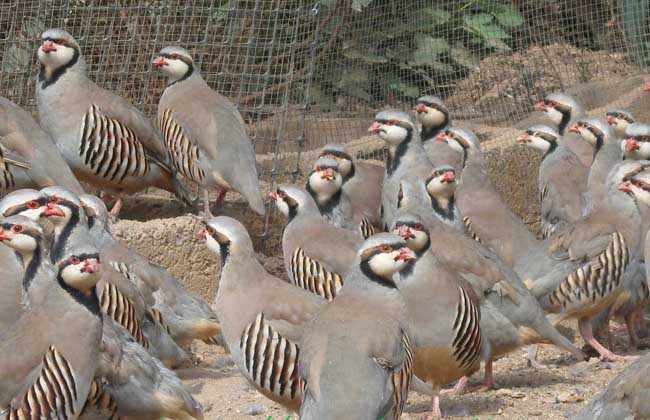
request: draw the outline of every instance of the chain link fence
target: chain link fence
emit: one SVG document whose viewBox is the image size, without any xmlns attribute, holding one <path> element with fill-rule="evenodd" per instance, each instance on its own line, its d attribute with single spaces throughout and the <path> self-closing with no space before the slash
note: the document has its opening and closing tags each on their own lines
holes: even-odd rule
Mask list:
<svg viewBox="0 0 650 420">
<path fill-rule="evenodd" d="M 191 52 L 208 84 L 237 103 L 246 120 L 257 151 L 260 176 L 267 186 L 277 181 L 296 179 L 308 165 L 310 152 L 329 142 L 364 142 L 365 130 L 374 111 L 388 106 L 409 109 L 422 93 L 444 97 L 454 118 L 499 127 L 509 127 L 529 116 L 533 104 L 547 93 L 598 80 L 622 80 L 641 73 L 650 62 L 650 5 L 645 0 L 212 0 L 208 1 L 4 0 L 0 6 L 0 94 L 34 111 L 34 83 L 37 72 L 36 51 L 41 31 L 58 26 L 72 33 L 81 45 L 93 81 L 128 98 L 153 119 L 165 80 L 151 68 L 151 59 L 166 45 L 181 45 Z M 380 159 L 380 147 L 358 153 Z"/>
</svg>

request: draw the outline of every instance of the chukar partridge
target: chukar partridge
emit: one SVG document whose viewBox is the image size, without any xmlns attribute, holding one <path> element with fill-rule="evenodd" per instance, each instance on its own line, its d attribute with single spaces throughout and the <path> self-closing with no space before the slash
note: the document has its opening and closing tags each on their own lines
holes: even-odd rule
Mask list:
<svg viewBox="0 0 650 420">
<path fill-rule="evenodd" d="M 354 231 L 360 233 L 365 239 L 374 233 L 374 228 L 370 221 L 364 216 L 362 211 L 354 206 L 351 199 L 343 190 L 342 186 L 343 182 L 343 178 L 339 171 L 337 160 L 331 158 L 321 157 L 315 163 L 313 169 L 308 178 L 305 188 L 315 201 L 323 217 L 335 225 L 339 227 Z"/>
<path fill-rule="evenodd" d="M 110 231 L 108 211 L 102 200 L 94 196 L 84 194 L 79 197 L 87 217 L 91 236 L 100 250 L 105 265 L 113 267 L 133 281 L 140 291 L 155 322 L 161 323 L 175 341 L 182 346 L 190 344 L 192 340 L 197 339 L 212 343 L 214 338 L 220 331 L 216 316 L 204 299 L 186 290 L 182 283 L 162 267 L 153 263 L 113 237 Z"/>
<path fill-rule="evenodd" d="M 77 193 L 83 193 L 82 188 L 65 161 L 57 147 L 50 137 L 34 120 L 30 114 L 6 98 L 0 96 L 0 195 L 13 190 L 25 188 L 41 188 L 57 185 L 64 186 Z"/>
<path fill-rule="evenodd" d="M 620 139 L 624 137 L 627 127 L 635 122 L 635 118 L 629 111 L 621 109 L 612 109 L 607 111 L 606 115 L 607 123 L 612 126 L 615 132 L 616 136 Z"/>
<path fill-rule="evenodd" d="M 354 259 L 357 248 L 362 242 L 362 236 L 358 233 L 337 227 L 323 219 L 315 202 L 305 190 L 296 186 L 285 184 L 281 184 L 271 193 L 271 197 L 280 211 L 289 219 L 283 233 L 282 242 L 285 268 L 293 284 L 329 300 L 333 299 L 342 286 L 344 281 L 343 276 Z"/>
<path fill-rule="evenodd" d="M 543 154 L 538 173 L 538 186 L 541 208 L 541 231 L 544 238 L 580 219 L 586 200 L 587 179 L 589 170 L 569 148 L 561 135 L 553 128 L 542 125 L 536 125 L 527 129 L 525 133 L 516 139 L 517 143 L 540 150 Z"/>
<path fill-rule="evenodd" d="M 606 182 L 607 176 L 613 167 L 622 160 L 623 156 L 614 130 L 606 121 L 595 118 L 580 118 L 574 124 L 569 127 L 569 131 L 580 135 L 582 139 L 593 147 L 593 161 L 589 171 L 587 182 L 587 199 L 584 210 L 585 214 L 592 210 L 595 204 L 600 202 L 605 199 L 606 193 Z"/>
<path fill-rule="evenodd" d="M 343 145 L 337 144 L 327 144 L 321 150 L 320 157 L 325 157 L 337 160 L 339 171 L 343 177 L 343 191 L 352 201 L 354 206 L 359 209 L 366 218 L 375 226 L 381 226 L 381 217 L 380 213 L 381 201 L 381 194 L 384 175 L 384 170 L 383 166 L 369 162 L 354 160 L 347 149 Z"/>
<path fill-rule="evenodd" d="M 409 261 L 416 258 L 415 253 L 407 247 L 403 239 L 394 234 L 380 233 L 366 240 L 360 247 L 346 277 L 346 285 L 341 294 L 318 314 L 305 331 L 300 342 L 301 351 L 299 360 L 300 374 L 304 386 L 300 416 L 302 420 L 317 420 L 331 418 L 343 418 L 365 420 L 387 419 L 394 420 L 399 419 L 406 402 L 413 370 L 413 358 L 407 327 L 405 305 L 395 280 L 395 274 L 406 267 Z"/>
<path fill-rule="evenodd" d="M 479 302 L 471 286 L 456 273 L 443 267 L 431 249 L 431 238 L 418 217 L 407 213 L 398 212 L 393 231 L 401 236 L 416 254 L 418 258 L 400 272 L 398 285 L 400 293 L 405 303 L 414 360 L 414 375 L 432 385 L 433 390 L 432 413 L 434 418 L 440 418 L 439 395 L 440 390 L 444 385 L 469 376 L 479 369 L 482 356 L 482 338 L 480 328 L 480 315 Z M 485 348 L 485 355 L 490 352 Z"/>
<path fill-rule="evenodd" d="M 187 354 L 170 337 L 165 327 L 157 321 L 145 303 L 145 299 L 128 275 L 120 270 L 120 266 L 114 262 L 115 255 L 107 255 L 105 251 L 101 251 L 100 255 L 104 264 L 101 279 L 97 284 L 96 291 L 102 311 L 129 331 L 135 340 L 168 366 L 177 366 L 188 360 Z M 85 212 L 78 197 L 69 191 L 59 187 L 47 187 L 41 192 L 48 197 L 48 207 L 42 214 L 49 218 L 54 226 L 54 239 L 51 254 L 54 258 L 78 241 L 94 243 L 89 230 Z"/>
<path fill-rule="evenodd" d="M 554 93 L 545 97 L 543 101 L 538 103 L 534 106 L 535 110 L 544 112 L 547 116 L 556 126 L 559 134 L 563 136 L 563 140 L 567 145 L 569 149 L 573 151 L 583 164 L 587 167 L 591 166 L 593 152 L 589 146 L 575 136 L 568 133 L 568 128 L 575 120 L 584 116 L 584 112 L 582 108 L 573 97 L 565 93 Z"/>
<path fill-rule="evenodd" d="M 433 166 L 426 155 L 418 132 L 410 116 L 402 111 L 392 110 L 387 110 L 378 113 L 368 131 L 378 135 L 388 146 L 388 155 L 382 193 L 382 217 L 384 230 L 388 230 L 392 224 L 397 205 L 400 182 L 404 180 L 413 180 L 419 177 L 425 177 L 430 174 Z"/>
<path fill-rule="evenodd" d="M 47 250 L 39 249 L 34 257 L 37 241 L 25 241 L 26 248 L 22 251 L 24 254 L 31 253 L 33 257 L 26 257 L 35 266 L 30 270 L 24 270 L 25 257 L 18 258 L 15 250 L 9 247 L 0 246 L 0 263 L 2 267 L 0 274 L 0 315 L 0 331 L 2 331 L 19 318 L 24 308 L 22 304 L 25 289 L 24 284 L 32 283 L 37 273 L 33 268 L 38 267 L 39 260 L 47 260 Z M 0 203 L 0 222 L 7 217 L 20 215 L 35 223 L 39 219 L 42 212 L 45 208 L 46 197 L 36 190 L 20 190 L 7 195 Z M 45 275 L 42 284 L 50 283 L 49 275 Z"/>
<path fill-rule="evenodd" d="M 85 403 L 96 369 L 101 338 L 102 321 L 94 288 L 99 276 L 99 259 L 95 248 L 85 245 L 75 246 L 53 267 L 41 258 L 37 269 L 30 266 L 39 260 L 37 250 L 42 248 L 42 230 L 33 222 L 21 216 L 10 216 L 0 223 L 0 241 L 25 256 L 26 277 L 31 269 L 49 276 L 49 284 L 45 287 L 35 279 L 25 284 L 25 309 L 22 315 L 8 328 L 0 332 L 0 367 L 3 373 L 0 382 L 0 405 L 6 418 L 77 418 Z M 24 246 L 29 241 L 35 246 Z M 22 254 L 24 249 L 28 249 L 28 253 Z"/>
<path fill-rule="evenodd" d="M 650 159 L 650 125 L 643 123 L 632 123 L 626 129 L 625 134 L 621 143 L 621 148 L 626 159 L 637 160 L 645 160 Z"/>
<path fill-rule="evenodd" d="M 462 160 L 454 151 L 450 150 L 435 140 L 436 135 L 441 131 L 451 126 L 451 120 L 450 113 L 444 103 L 440 98 L 430 95 L 426 95 L 419 98 L 414 109 L 416 113 L 416 119 L 421 125 L 420 137 L 424 148 L 430 161 L 436 166 L 445 165 L 451 165 L 459 176 L 462 169 Z"/>
<path fill-rule="evenodd" d="M 267 273 L 257 260 L 250 237 L 241 223 L 229 217 L 221 216 L 210 220 L 199 232 L 199 236 L 204 239 L 209 250 L 219 256 L 221 267 L 220 281 L 216 299 L 217 314 L 223 330 L 223 334 L 234 361 L 246 379 L 261 393 L 272 400 L 295 412 L 299 411 L 302 387 L 298 369 L 299 350 L 298 342 L 307 324 L 327 302 L 313 294 L 293 286 Z"/>
<path fill-rule="evenodd" d="M 554 323 L 573 318 L 577 319 L 580 332 L 586 342 L 592 346 L 604 359 L 614 360 L 616 356 L 593 337 L 591 321 L 594 316 L 614 302 L 623 290 L 621 286 L 624 276 L 634 271 L 640 260 L 641 236 L 639 229 L 641 218 L 633 198 L 618 190 L 620 184 L 632 173 L 636 173 L 643 165 L 636 161 L 624 161 L 613 168 L 607 178 L 607 195 L 604 201 L 598 203 L 590 213 L 572 226 L 558 233 L 546 241 L 547 250 L 554 260 L 550 266 L 545 260 L 537 263 L 545 265 L 544 269 L 547 274 L 537 278 L 530 286 L 531 293 L 535 295 Z"/>
<path fill-rule="evenodd" d="M 513 270 L 508 267 L 500 258 L 482 244 L 453 228 L 442 220 L 442 216 L 432 209 L 423 181 L 419 180 L 415 184 L 407 182 L 402 183 L 403 196 L 395 225 L 399 228 L 401 221 L 410 223 L 409 227 L 411 231 L 419 231 L 416 227 L 418 222 L 428 231 L 428 236 L 436 239 L 431 241 L 431 249 L 440 264 L 447 269 L 455 273 L 470 284 L 480 301 L 481 313 L 481 329 L 484 339 L 489 345 L 485 347 L 486 363 L 486 377 L 481 389 L 490 389 L 494 387 L 492 375 L 492 361 L 513 351 L 526 344 L 541 343 L 551 343 L 569 352 L 575 357 L 581 360 L 585 356 L 581 351 L 558 332 L 549 322 L 539 304 Z M 401 220 L 403 213 L 408 213 L 409 219 Z M 414 216 L 420 217 L 418 221 L 414 220 Z"/>
<path fill-rule="evenodd" d="M 425 181 L 426 190 L 429 196 L 431 208 L 440 216 L 440 219 L 450 226 L 456 229 L 460 232 L 465 232 L 466 227 L 459 209 L 456 204 L 455 194 L 458 185 L 455 170 L 452 166 L 442 165 L 434 168 L 431 174 Z"/>
<path fill-rule="evenodd" d="M 54 140 L 77 178 L 88 183 L 105 192 L 117 193 L 117 200 L 112 210 L 113 215 L 119 214 L 124 193 L 132 193 L 153 186 L 172 192 L 184 201 L 189 202 L 186 192 L 176 178 L 163 142 L 151 123 L 142 113 L 121 97 L 100 87 L 88 78 L 86 66 L 79 44 L 68 32 L 60 29 L 49 29 L 42 34 L 42 43 L 38 49 L 38 57 L 41 67 L 36 85 L 36 98 L 41 126 Z"/>
<path fill-rule="evenodd" d="M 168 84 L 160 100 L 158 108 L 158 119 L 170 159 L 178 172 L 204 189 L 205 193 L 205 213 L 210 214 L 207 190 L 219 188 L 218 208 L 229 190 L 235 190 L 243 195 L 253 210 L 261 215 L 265 213 L 264 205 L 258 182 L 254 147 L 247 133 L 245 124 L 238 110 L 230 100 L 211 89 L 201 76 L 191 56 L 185 49 L 178 47 L 166 47 L 161 50 L 153 65 L 163 71 L 168 77 Z"/>
</svg>

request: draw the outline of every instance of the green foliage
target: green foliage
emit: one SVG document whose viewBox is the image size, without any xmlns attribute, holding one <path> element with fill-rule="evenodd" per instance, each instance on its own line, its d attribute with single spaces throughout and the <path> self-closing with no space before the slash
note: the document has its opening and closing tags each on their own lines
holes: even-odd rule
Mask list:
<svg viewBox="0 0 650 420">
<path fill-rule="evenodd" d="M 489 54 L 511 52 L 510 32 L 523 25 L 524 20 L 509 0 L 468 0 L 439 3 L 434 6 L 423 6 L 424 2 L 416 0 L 402 0 L 399 4 L 386 0 L 325 0 L 320 3 L 327 10 L 338 6 L 336 13 L 340 17 L 342 6 L 357 11 L 363 9 L 360 13 L 352 13 L 344 24 L 344 31 L 339 32 L 340 38 L 348 40 L 340 46 L 341 54 L 335 63 L 322 63 L 324 84 L 320 93 L 342 94 L 353 97 L 363 102 L 390 102 L 396 100 L 411 101 L 426 90 L 431 91 L 453 80 L 465 77 L 478 68 L 479 60 Z M 367 24 L 370 15 L 381 16 L 381 23 Z M 362 36 L 351 36 L 346 32 L 362 32 Z"/>
</svg>

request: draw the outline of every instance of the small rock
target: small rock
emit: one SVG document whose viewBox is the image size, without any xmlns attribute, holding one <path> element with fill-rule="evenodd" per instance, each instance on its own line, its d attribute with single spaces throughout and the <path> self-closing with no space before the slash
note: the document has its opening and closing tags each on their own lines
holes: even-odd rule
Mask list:
<svg viewBox="0 0 650 420">
<path fill-rule="evenodd" d="M 543 414 L 542 411 L 538 410 L 533 410 L 528 412 L 529 415 L 535 417 L 541 416 Z"/>
<path fill-rule="evenodd" d="M 242 410 L 242 414 L 252 416 L 256 416 L 264 413 L 265 410 L 264 407 L 256 405 L 253 405 L 246 407 Z"/>
<path fill-rule="evenodd" d="M 516 398 L 518 398 L 517 399 L 526 397 L 526 394 L 523 392 L 515 390 L 505 388 L 501 388 L 496 391 L 496 395 L 501 397 Z"/>
<path fill-rule="evenodd" d="M 231 356 L 232 355 L 222 355 L 218 357 L 217 357 L 215 362 L 214 365 L 216 369 L 222 369 L 229 368 L 233 366 L 234 366 L 234 362 Z"/>
<path fill-rule="evenodd" d="M 564 391 L 559 394 L 555 397 L 555 401 L 558 403 L 574 403 L 583 401 L 584 399 L 583 397 L 572 391 Z"/>
</svg>

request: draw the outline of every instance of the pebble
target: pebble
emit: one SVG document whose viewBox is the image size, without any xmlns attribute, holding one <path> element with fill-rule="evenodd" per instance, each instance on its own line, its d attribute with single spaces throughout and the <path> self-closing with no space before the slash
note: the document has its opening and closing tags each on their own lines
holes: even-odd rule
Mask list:
<svg viewBox="0 0 650 420">
<path fill-rule="evenodd" d="M 571 391 L 564 391 L 559 394 L 555 397 L 555 401 L 558 403 L 574 403 L 583 401 L 584 399 L 583 397 L 575 392 Z"/>
<path fill-rule="evenodd" d="M 496 395 L 500 397 L 501 397 L 518 398 L 516 399 L 525 398 L 526 394 L 522 391 L 514 390 L 506 388 L 501 388 L 496 391 Z"/>
<path fill-rule="evenodd" d="M 242 410 L 242 414 L 250 416 L 256 416 L 264 413 L 265 410 L 264 407 L 257 405 L 253 405 L 246 407 Z"/>
</svg>

